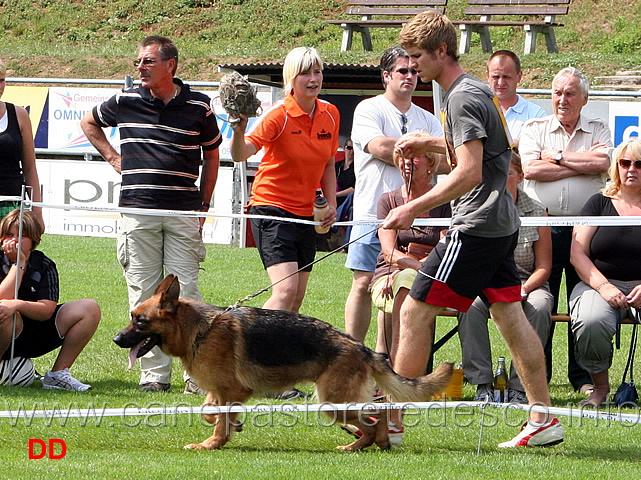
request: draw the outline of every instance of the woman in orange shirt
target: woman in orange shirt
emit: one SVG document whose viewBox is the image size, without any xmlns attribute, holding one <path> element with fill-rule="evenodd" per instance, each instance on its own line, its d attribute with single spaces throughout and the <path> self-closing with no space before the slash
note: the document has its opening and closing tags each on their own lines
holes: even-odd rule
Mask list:
<svg viewBox="0 0 641 480">
<path fill-rule="evenodd" d="M 299 47 L 290 51 L 285 60 L 283 71 L 285 98 L 272 106 L 254 125 L 246 136 L 247 117 L 241 115 L 238 123 L 232 123 L 231 155 L 234 161 L 244 161 L 263 148 L 264 154 L 252 185 L 249 214 L 298 219 L 313 220 L 313 207 L 317 188 L 320 184 L 330 207 L 322 222 L 326 226 L 336 221 L 336 196 L 335 155 L 338 149 L 340 119 L 338 109 L 333 105 L 318 98 L 323 78 L 323 63 L 315 48 Z M 252 231 L 263 263 L 272 283 L 281 281 L 272 287 L 272 294 L 262 307 L 298 312 L 304 297 L 311 267 L 297 273 L 300 268 L 311 263 L 315 258 L 316 236 L 313 225 L 260 218 L 251 220 Z"/>
</svg>

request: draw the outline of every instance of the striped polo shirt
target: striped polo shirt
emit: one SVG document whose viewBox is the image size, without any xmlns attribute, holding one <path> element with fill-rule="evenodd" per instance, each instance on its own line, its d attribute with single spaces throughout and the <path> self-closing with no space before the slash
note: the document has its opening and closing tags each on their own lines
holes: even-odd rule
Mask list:
<svg viewBox="0 0 641 480">
<path fill-rule="evenodd" d="M 119 206 L 126 207 L 184 210 L 200 210 L 201 200 L 196 181 L 198 177 L 202 150 L 212 150 L 218 148 L 222 140 L 217 124 L 210 98 L 205 94 L 193 91 L 179 79 L 175 78 L 173 82 L 181 87 L 180 94 L 166 105 L 163 101 L 152 96 L 147 88 L 140 87 L 120 92 L 93 109 L 93 117 L 101 127 L 119 127 L 122 162 L 122 174 Z"/>
</svg>

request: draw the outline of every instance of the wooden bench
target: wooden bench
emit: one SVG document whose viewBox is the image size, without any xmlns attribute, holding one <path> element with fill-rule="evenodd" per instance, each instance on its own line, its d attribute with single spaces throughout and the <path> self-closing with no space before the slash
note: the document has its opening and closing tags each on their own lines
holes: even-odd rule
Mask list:
<svg viewBox="0 0 641 480">
<path fill-rule="evenodd" d="M 444 13 L 447 0 L 349 0 L 346 14 L 361 17 L 357 19 L 327 21 L 328 24 L 340 25 L 343 29 L 341 51 L 351 50 L 354 31 L 361 33 L 364 50 L 373 51 L 370 28 L 400 28 L 414 16 L 428 9 L 432 9 L 440 13 Z"/>
<path fill-rule="evenodd" d="M 426 371 L 431 372 L 433 368 L 433 357 L 436 352 L 449 341 L 452 337 L 458 333 L 458 325 L 455 325 L 452 329 L 445 334 L 438 341 L 434 342 L 430 354 Z M 561 314 L 557 313 L 552 315 L 552 322 L 561 323 L 570 323 L 570 314 Z M 442 311 L 438 316 L 451 317 L 457 317 L 458 311 L 448 308 Z M 627 317 L 621 320 L 621 324 L 633 324 L 633 318 Z"/>
<path fill-rule="evenodd" d="M 536 40 L 539 33 L 544 34 L 548 52 L 553 53 L 559 53 L 555 36 L 554 27 L 564 25 L 557 22 L 556 17 L 560 15 L 567 15 L 569 11 L 569 4 L 571 0 L 468 0 L 468 6 L 465 11 L 465 16 L 478 16 L 477 20 L 453 20 L 454 24 L 459 25 L 461 32 L 459 47 L 459 55 L 469 52 L 471 37 L 472 33 L 479 33 L 483 52 L 488 53 L 493 52 L 489 28 L 493 26 L 506 26 L 523 27 L 526 33 L 524 54 L 534 53 L 536 46 Z M 525 19 L 508 19 L 516 16 L 521 17 L 528 17 Z M 494 16 L 501 16 L 501 19 L 493 19 Z"/>
</svg>

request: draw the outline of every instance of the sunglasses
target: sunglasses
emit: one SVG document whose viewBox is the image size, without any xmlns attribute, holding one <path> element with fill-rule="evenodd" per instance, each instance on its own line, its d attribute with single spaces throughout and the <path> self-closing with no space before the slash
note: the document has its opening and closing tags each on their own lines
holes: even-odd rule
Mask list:
<svg viewBox="0 0 641 480">
<path fill-rule="evenodd" d="M 132 62 L 135 67 L 138 67 L 141 63 L 145 66 L 152 66 L 156 63 L 158 62 L 165 61 L 165 59 L 145 58 L 143 59 L 137 59 Z"/>
<path fill-rule="evenodd" d="M 412 75 L 416 75 L 417 73 L 418 72 L 414 69 L 402 68 L 400 68 L 396 70 L 395 71 L 403 75 L 408 75 L 406 74 L 411 73 Z"/>
<path fill-rule="evenodd" d="M 353 150 L 354 147 L 349 145 L 346 145 L 344 148 L 344 149 L 349 150 Z"/>
<path fill-rule="evenodd" d="M 631 161 L 633 160 L 625 159 L 620 159 L 618 162 L 620 166 L 621 167 L 627 169 L 631 167 L 633 163 L 635 165 L 634 166 L 637 170 L 641 170 L 641 160 Z"/>
<path fill-rule="evenodd" d="M 407 125 L 408 121 L 407 117 L 403 114 L 401 114 L 401 122 L 402 120 L 401 132 L 403 135 L 407 133 Z"/>
</svg>

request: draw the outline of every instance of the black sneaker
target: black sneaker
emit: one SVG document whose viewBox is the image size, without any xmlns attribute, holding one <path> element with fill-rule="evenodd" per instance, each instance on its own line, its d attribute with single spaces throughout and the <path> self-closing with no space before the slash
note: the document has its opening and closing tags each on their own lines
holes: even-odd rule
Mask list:
<svg viewBox="0 0 641 480">
<path fill-rule="evenodd" d="M 284 400 L 303 399 L 312 397 L 311 395 L 294 388 L 294 389 L 271 395 L 267 395 L 268 399 L 269 398 Z"/>
<path fill-rule="evenodd" d="M 523 404 L 527 404 L 529 403 L 526 395 L 525 392 L 520 391 L 515 389 L 509 389 L 508 392 L 508 403 Z"/>
<path fill-rule="evenodd" d="M 490 402 L 494 401 L 494 390 L 492 384 L 479 384 L 477 387 L 476 393 L 474 397 L 473 401 L 481 401 L 483 402 L 488 401 Z"/>
</svg>

